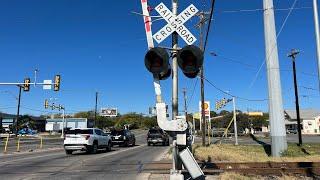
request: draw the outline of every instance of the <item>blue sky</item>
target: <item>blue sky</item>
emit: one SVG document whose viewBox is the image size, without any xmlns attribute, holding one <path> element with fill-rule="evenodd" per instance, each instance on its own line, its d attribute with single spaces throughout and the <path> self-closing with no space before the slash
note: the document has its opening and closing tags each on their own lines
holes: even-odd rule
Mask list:
<svg viewBox="0 0 320 180">
<path fill-rule="evenodd" d="M 30 92 L 22 93 L 22 106 L 21 113 L 37 115 L 51 113 L 43 108 L 43 101 L 47 98 L 56 98 L 55 102 L 64 104 L 68 113 L 93 109 L 95 100 L 95 92 L 99 91 L 99 107 L 118 107 L 121 113 L 131 112 L 148 113 L 148 107 L 153 105 L 155 101 L 151 74 L 145 69 L 143 60 L 147 47 L 142 16 L 131 14 L 131 11 L 141 12 L 140 0 L 113 1 L 99 0 L 30 0 L 26 1 L 12 0 L 1 0 L 0 5 L 0 57 L 1 61 L 0 82 L 22 82 L 25 77 L 33 77 L 34 69 L 39 69 L 38 80 L 52 79 L 55 74 L 62 74 L 61 92 L 43 91 L 41 86 L 32 87 Z M 252 99 L 266 99 L 267 95 L 266 66 L 263 67 L 252 87 L 250 87 L 258 70 L 264 59 L 263 12 L 258 10 L 251 12 L 238 12 L 230 13 L 229 10 L 262 9 L 262 0 L 217 0 L 215 12 L 205 57 L 205 76 L 214 84 L 224 90 L 241 97 Z M 302 51 L 297 60 L 298 81 L 299 85 L 314 89 L 318 89 L 316 54 L 312 4 L 312 0 L 298 0 L 296 7 L 308 7 L 293 11 L 278 39 L 279 56 L 283 94 L 284 108 L 289 109 L 294 109 L 294 97 L 291 61 L 287 58 L 287 54 L 293 47 Z M 182 88 L 187 88 L 188 94 L 189 110 L 193 112 L 198 110 L 200 88 L 198 82 L 191 100 L 194 85 L 196 81 L 185 78 L 180 71 L 179 85 L 180 93 L 180 111 L 183 107 Z M 19 88 L 10 86 L 1 86 L 0 93 L 0 112 L 16 113 L 16 98 Z M 319 109 L 319 91 L 299 87 L 301 108 L 312 108 Z M 254 102 L 238 100 L 237 105 L 240 110 L 260 110 L 267 111 L 267 102 Z M 200 9 L 209 10 L 210 0 L 195 1 L 188 0 L 179 2 L 179 12 L 192 3 Z M 206 99 L 213 102 L 225 96 L 206 82 Z M 171 90 L 171 79 L 162 82 L 165 101 L 170 104 Z M 282 11 L 276 10 L 276 26 L 278 31 L 289 11 Z M 275 8 L 288 8 L 293 4 L 294 0 L 274 0 Z M 185 24 L 194 35 L 198 36 L 198 30 L 193 27 L 198 20 L 195 16 Z M 171 0 L 156 1 L 149 0 L 149 4 L 153 7 L 163 1 L 170 9 L 171 5 Z M 166 22 L 158 21 L 153 23 L 153 33 L 157 32 Z M 160 45 L 170 46 L 171 37 Z M 214 52 L 219 55 L 215 57 L 210 56 L 210 52 Z M 181 38 L 179 42 L 182 48 L 185 44 Z M 158 15 L 154 10 L 151 15 Z M 226 107 L 227 111 L 232 108 Z"/>
</svg>

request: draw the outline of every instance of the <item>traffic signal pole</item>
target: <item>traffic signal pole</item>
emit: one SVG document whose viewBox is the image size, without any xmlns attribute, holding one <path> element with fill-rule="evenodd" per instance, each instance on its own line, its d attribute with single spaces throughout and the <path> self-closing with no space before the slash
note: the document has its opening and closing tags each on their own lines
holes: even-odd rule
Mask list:
<svg viewBox="0 0 320 180">
<path fill-rule="evenodd" d="M 235 97 L 232 98 L 233 102 L 233 108 L 234 118 L 233 116 L 234 120 L 234 129 L 235 141 L 235 145 L 238 145 L 238 136 L 237 125 L 237 121 L 236 108 Z"/>
<path fill-rule="evenodd" d="M 18 124 L 20 113 L 21 96 L 22 90 L 23 87 L 20 85 L 18 85 L 19 89 L 18 104 L 17 108 L 17 112 L 15 124 L 15 130 L 14 128 L 15 132 L 15 135 L 19 134 L 18 133 Z"/>
</svg>

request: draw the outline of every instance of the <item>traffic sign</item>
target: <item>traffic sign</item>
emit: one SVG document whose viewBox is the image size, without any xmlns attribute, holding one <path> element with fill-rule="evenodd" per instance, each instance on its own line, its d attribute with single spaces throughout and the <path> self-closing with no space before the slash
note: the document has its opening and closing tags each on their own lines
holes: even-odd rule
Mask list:
<svg viewBox="0 0 320 180">
<path fill-rule="evenodd" d="M 204 108 L 203 108 L 205 112 L 206 117 L 207 116 L 210 116 L 210 102 L 209 101 L 205 101 L 204 104 Z M 199 101 L 199 106 L 200 114 L 202 111 L 202 103 L 203 102 Z"/>
<path fill-rule="evenodd" d="M 159 4 L 159 5 L 155 7 L 155 10 L 166 20 L 168 24 L 155 34 L 154 33 L 153 38 L 158 42 L 156 43 L 160 43 L 170 35 L 174 32 L 177 32 L 180 36 L 188 45 L 192 45 L 197 39 L 191 33 L 183 24 L 187 21 L 199 11 L 196 7 L 192 4 L 189 6 L 182 12 L 177 16 L 176 16 L 162 3 Z"/>
<path fill-rule="evenodd" d="M 43 85 L 43 89 L 46 90 L 51 90 L 52 86 L 51 83 L 52 85 L 52 80 L 45 80 L 42 82 L 46 85 Z"/>
</svg>

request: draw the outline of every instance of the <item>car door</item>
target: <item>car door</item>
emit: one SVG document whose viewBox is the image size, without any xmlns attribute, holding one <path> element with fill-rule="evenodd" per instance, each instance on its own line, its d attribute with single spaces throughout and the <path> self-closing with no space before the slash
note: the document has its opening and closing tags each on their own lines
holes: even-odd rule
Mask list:
<svg viewBox="0 0 320 180">
<path fill-rule="evenodd" d="M 102 141 L 104 141 L 102 137 L 102 131 L 98 129 L 95 129 L 96 139 L 97 137 L 98 142 L 98 146 L 103 146 L 104 144 L 104 142 Z"/>
</svg>

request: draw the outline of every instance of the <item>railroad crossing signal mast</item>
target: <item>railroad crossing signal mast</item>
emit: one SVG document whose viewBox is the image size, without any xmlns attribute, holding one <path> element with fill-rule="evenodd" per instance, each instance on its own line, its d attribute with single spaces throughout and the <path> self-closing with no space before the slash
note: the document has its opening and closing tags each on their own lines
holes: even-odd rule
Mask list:
<svg viewBox="0 0 320 180">
<path fill-rule="evenodd" d="M 181 173 L 182 165 L 188 170 L 193 179 L 203 176 L 203 173 L 198 165 L 189 149 L 187 147 L 193 143 L 188 141 L 187 134 L 188 124 L 185 116 L 178 116 L 178 66 L 182 70 L 185 76 L 189 78 L 196 78 L 198 75 L 203 64 L 203 52 L 198 46 L 191 45 L 197 40 L 183 24 L 199 11 L 194 5 L 188 6 L 183 12 L 178 15 L 177 10 L 178 0 L 172 0 L 172 12 L 162 3 L 155 7 L 155 9 L 163 18 L 168 24 L 158 32 L 152 36 L 151 29 L 151 17 L 148 10 L 147 0 L 141 0 L 142 7 L 149 50 L 147 52 L 144 59 L 145 65 L 148 71 L 152 73 L 154 80 L 154 85 L 156 96 L 156 103 L 157 121 L 160 128 L 168 132 L 173 138 L 173 168 L 171 171 L 170 179 L 184 179 L 184 177 Z M 166 105 L 161 96 L 161 88 L 160 81 L 166 79 L 171 76 L 171 70 L 172 72 L 173 85 L 172 94 L 172 120 L 168 120 L 166 116 Z M 154 47 L 152 37 L 159 43 L 172 34 L 172 48 Z M 178 48 L 178 34 L 186 42 L 187 46 L 183 47 L 182 49 Z M 170 64 L 170 58 L 167 50 L 171 50 L 172 56 L 172 68 Z"/>
</svg>

